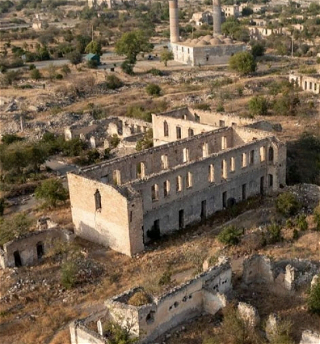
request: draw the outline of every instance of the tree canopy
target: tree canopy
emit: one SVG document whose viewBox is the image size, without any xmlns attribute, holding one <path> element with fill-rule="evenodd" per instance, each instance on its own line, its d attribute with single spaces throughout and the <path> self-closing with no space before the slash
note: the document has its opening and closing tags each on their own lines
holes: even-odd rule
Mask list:
<svg viewBox="0 0 320 344">
<path fill-rule="evenodd" d="M 256 62 L 254 56 L 249 52 L 239 52 L 229 58 L 229 65 L 230 69 L 231 69 L 238 72 L 243 75 L 245 75 L 255 71 L 256 69 Z"/>
<path fill-rule="evenodd" d="M 140 30 L 135 30 L 135 31 L 124 33 L 121 37 L 116 43 L 115 48 L 116 54 L 123 55 L 127 58 L 125 59 L 126 65 L 130 65 L 132 69 L 137 60 L 137 55 L 142 52 L 148 52 L 152 50 L 153 46 L 149 41 L 149 37 L 145 33 L 144 31 Z"/>
</svg>

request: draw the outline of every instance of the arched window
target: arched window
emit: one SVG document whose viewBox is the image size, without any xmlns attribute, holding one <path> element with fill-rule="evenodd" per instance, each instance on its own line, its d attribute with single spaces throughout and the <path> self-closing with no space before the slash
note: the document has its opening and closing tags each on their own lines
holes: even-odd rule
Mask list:
<svg viewBox="0 0 320 344">
<path fill-rule="evenodd" d="M 94 195 L 95 201 L 95 207 L 96 211 L 101 209 L 102 208 L 101 205 L 101 195 L 98 189 L 97 189 Z"/>
<path fill-rule="evenodd" d="M 164 121 L 164 136 L 167 137 L 169 136 L 169 127 L 167 121 Z"/>
<path fill-rule="evenodd" d="M 269 162 L 273 162 L 274 158 L 274 151 L 273 147 L 269 147 L 268 156 L 268 158 Z"/>
</svg>

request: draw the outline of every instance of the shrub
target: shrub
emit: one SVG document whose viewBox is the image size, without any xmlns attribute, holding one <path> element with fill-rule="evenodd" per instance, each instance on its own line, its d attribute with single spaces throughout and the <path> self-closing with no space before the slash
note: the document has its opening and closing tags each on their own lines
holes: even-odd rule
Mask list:
<svg viewBox="0 0 320 344">
<path fill-rule="evenodd" d="M 32 224 L 32 220 L 25 214 L 24 213 L 20 213 L 6 218 L 2 220 L 0 220 L 0 245 L 2 245 L 7 242 L 14 239 L 14 238 L 19 236 L 28 232 Z"/>
<path fill-rule="evenodd" d="M 267 226 L 267 237 L 266 239 L 268 244 L 274 244 L 278 242 L 282 241 L 282 231 L 280 225 L 279 225 L 275 223 L 270 224 L 272 225 Z"/>
<path fill-rule="evenodd" d="M 308 224 L 306 219 L 306 215 L 304 214 L 299 214 L 297 218 L 297 224 L 298 228 L 302 231 L 304 231 L 308 229 Z"/>
<path fill-rule="evenodd" d="M 267 99 L 261 96 L 256 96 L 251 98 L 248 104 L 249 110 L 251 114 L 255 116 L 257 115 L 261 115 L 261 116 L 269 114 L 268 113 L 268 107 L 269 107 Z"/>
<path fill-rule="evenodd" d="M 57 74 L 56 74 L 55 78 L 58 80 L 62 80 L 63 79 L 63 75 L 59 73 Z"/>
<path fill-rule="evenodd" d="M 112 148 L 116 148 L 120 142 L 120 139 L 117 134 L 113 134 L 113 135 L 110 140 L 110 145 Z"/>
<path fill-rule="evenodd" d="M 314 219 L 315 225 L 315 229 L 316 231 L 320 231 L 320 206 L 319 206 L 315 208 L 313 212 Z"/>
<path fill-rule="evenodd" d="M 142 291 L 138 291 L 132 295 L 128 301 L 129 306 L 130 305 L 137 306 L 141 306 L 147 304 L 151 302 L 151 300 L 148 294 L 145 292 L 141 290 Z"/>
<path fill-rule="evenodd" d="M 68 191 L 64 188 L 62 183 L 60 180 L 54 179 L 50 179 L 43 181 L 42 184 L 37 187 L 35 191 L 35 196 L 37 199 L 41 199 L 44 201 L 44 205 L 48 207 L 55 207 L 57 206 L 59 202 L 64 202 L 67 200 L 68 196 Z"/>
<path fill-rule="evenodd" d="M 161 87 L 158 85 L 152 83 L 148 85 L 147 84 L 146 91 L 149 94 L 147 95 L 154 96 L 160 96 L 161 91 Z"/>
<path fill-rule="evenodd" d="M 135 66 L 128 61 L 126 59 L 121 65 L 121 70 L 122 68 L 123 72 L 129 75 L 133 75 L 134 73 L 133 69 L 134 67 Z"/>
<path fill-rule="evenodd" d="M 234 245 L 239 244 L 242 233 L 242 231 L 238 229 L 234 226 L 230 225 L 231 226 L 224 227 L 217 237 L 220 242 L 227 245 Z"/>
<path fill-rule="evenodd" d="M 256 69 L 256 62 L 254 56 L 249 52 L 239 52 L 230 57 L 229 62 L 229 68 L 238 72 L 242 75 L 245 75 L 255 71 Z"/>
<path fill-rule="evenodd" d="M 75 262 L 73 261 L 67 261 L 63 263 L 61 267 L 61 283 L 66 289 L 70 289 L 75 286 L 76 282 L 77 267 Z"/>
<path fill-rule="evenodd" d="M 38 80 L 42 77 L 40 72 L 39 70 L 35 68 L 36 69 L 32 69 L 30 73 L 30 77 L 35 80 L 37 81 Z"/>
<path fill-rule="evenodd" d="M 316 314 L 320 315 L 320 274 L 316 283 L 316 284 L 311 287 L 307 300 L 307 303 L 309 311 Z"/>
<path fill-rule="evenodd" d="M 106 78 L 106 82 L 105 84 L 108 89 L 110 89 L 114 90 L 119 88 L 123 86 L 123 82 L 117 76 L 113 75 L 108 75 Z"/>
<path fill-rule="evenodd" d="M 289 217 L 297 214 L 297 213 L 301 207 L 300 203 L 295 195 L 289 192 L 284 192 L 277 197 L 276 202 L 276 210 L 281 214 L 286 217 Z"/>
<path fill-rule="evenodd" d="M 162 286 L 165 285 L 167 285 L 171 283 L 172 272 L 170 270 L 166 270 L 161 277 L 160 276 L 159 282 L 158 284 Z"/>
<path fill-rule="evenodd" d="M 162 76 L 163 74 L 163 72 L 161 70 L 154 68 L 151 69 L 147 72 L 155 76 Z"/>
<path fill-rule="evenodd" d="M 196 104 L 195 107 L 195 109 L 206 111 L 210 111 L 211 109 L 209 104 L 205 103 L 199 103 L 201 104 Z"/>
<path fill-rule="evenodd" d="M 293 232 L 292 239 L 295 240 L 297 240 L 299 237 L 299 233 L 297 229 L 295 228 L 294 227 Z"/>
</svg>

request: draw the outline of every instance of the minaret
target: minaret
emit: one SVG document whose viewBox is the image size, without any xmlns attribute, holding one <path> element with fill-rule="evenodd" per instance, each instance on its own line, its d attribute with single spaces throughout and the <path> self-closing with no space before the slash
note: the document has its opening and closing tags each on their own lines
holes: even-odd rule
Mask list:
<svg viewBox="0 0 320 344">
<path fill-rule="evenodd" d="M 221 35 L 221 1 L 219 0 L 213 0 L 213 36 L 216 36 Z"/>
<path fill-rule="evenodd" d="M 175 43 L 179 42 L 179 21 L 178 4 L 178 0 L 169 0 L 169 8 L 170 28 L 170 41 L 171 43 Z"/>
</svg>

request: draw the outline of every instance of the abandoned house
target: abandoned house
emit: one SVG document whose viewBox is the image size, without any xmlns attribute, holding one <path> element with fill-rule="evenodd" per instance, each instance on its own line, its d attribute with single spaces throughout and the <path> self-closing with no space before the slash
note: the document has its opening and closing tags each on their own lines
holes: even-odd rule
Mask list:
<svg viewBox="0 0 320 344">
<path fill-rule="evenodd" d="M 129 330 L 132 337 L 139 338 L 138 344 L 154 343 L 155 339 L 174 327 L 187 320 L 193 319 L 205 312 L 214 315 L 222 308 L 226 306 L 226 298 L 225 294 L 232 289 L 232 272 L 230 262 L 224 257 L 220 257 L 218 264 L 210 268 L 192 279 L 157 298 L 155 298 L 149 295 L 149 303 L 139 306 L 134 306 L 130 301 L 135 294 L 143 292 L 143 288 L 134 288 L 105 301 L 103 310 L 93 314 L 86 319 L 78 320 L 70 324 L 71 344 L 91 343 L 102 344 L 108 343 L 108 340 L 103 330 L 104 325 L 110 320 L 126 328 L 130 323 Z M 95 332 L 93 328 L 97 329 Z"/>
<path fill-rule="evenodd" d="M 88 240 L 102 244 L 130 256 L 144 250 L 144 246 L 149 240 L 180 229 L 190 224 L 199 222 L 218 211 L 251 196 L 268 193 L 277 190 L 285 185 L 286 157 L 286 146 L 271 132 L 256 129 L 264 126 L 264 122 L 259 122 L 228 114 L 221 114 L 204 111 L 195 111 L 186 107 L 166 113 L 152 115 L 154 147 L 146 150 L 86 167 L 77 172 L 68 173 L 68 182 L 73 220 L 76 234 Z"/>
<path fill-rule="evenodd" d="M 300 87 L 305 91 L 314 92 L 312 93 L 319 94 L 320 92 L 320 75 L 318 74 L 307 74 L 307 75 L 291 72 L 289 75 L 289 81 Z"/>
</svg>

